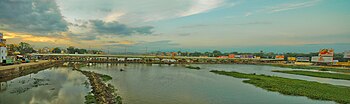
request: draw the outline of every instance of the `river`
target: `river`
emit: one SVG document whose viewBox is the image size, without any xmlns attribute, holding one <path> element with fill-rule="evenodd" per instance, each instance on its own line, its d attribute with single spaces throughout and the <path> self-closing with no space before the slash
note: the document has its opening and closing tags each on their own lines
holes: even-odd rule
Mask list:
<svg viewBox="0 0 350 104">
<path fill-rule="evenodd" d="M 109 75 L 114 78 L 109 82 L 118 89 L 118 93 L 122 96 L 124 103 L 131 104 L 236 104 L 283 104 L 324 104 L 335 103 L 328 101 L 312 100 L 305 97 L 283 95 L 276 92 L 270 92 L 249 84 L 243 83 L 241 79 L 220 75 L 209 72 L 211 70 L 219 70 L 236 71 L 248 73 L 253 72 L 258 73 L 271 74 L 293 78 L 304 79 L 301 76 L 270 72 L 273 70 L 279 69 L 283 70 L 287 68 L 281 68 L 268 66 L 250 65 L 219 65 L 213 64 L 193 65 L 196 66 L 200 66 L 203 70 L 196 70 L 184 68 L 182 65 L 162 65 L 130 64 L 125 65 L 123 64 L 95 64 L 91 66 L 82 68 L 82 70 L 87 70 Z M 317 80 L 320 78 L 309 77 L 305 80 Z M 120 72 L 120 69 L 124 69 L 125 71 Z M 339 79 L 333 83 L 338 83 Z"/>
<path fill-rule="evenodd" d="M 54 68 L 49 68 L 45 70 L 39 71 L 38 73 L 34 73 L 24 76 L 19 77 L 9 81 L 1 83 L 0 92 L 0 104 L 83 104 L 85 100 L 84 96 L 88 94 L 91 89 L 89 84 L 84 83 L 89 79 L 79 72 L 71 70 L 71 68 L 65 67 L 52 67 Z"/>
<path fill-rule="evenodd" d="M 81 70 L 93 71 L 98 73 L 110 75 L 114 78 L 108 82 L 115 86 L 118 90 L 118 94 L 123 98 L 123 103 L 130 104 L 262 104 L 260 103 L 269 104 L 334 104 L 334 102 L 328 101 L 313 100 L 300 96 L 292 96 L 279 94 L 278 92 L 271 92 L 242 82 L 242 79 L 211 73 L 210 70 L 215 70 L 236 71 L 246 73 L 254 73 L 272 75 L 296 79 L 300 79 L 338 85 L 350 86 L 350 81 L 311 77 L 271 72 L 271 70 L 292 70 L 289 68 L 285 68 L 257 65 L 240 65 L 234 64 L 230 65 L 210 64 L 200 64 L 192 66 L 200 66 L 202 70 L 186 69 L 183 65 L 133 64 L 93 64 L 90 66 L 82 67 Z M 26 104 L 30 103 L 47 104 L 83 104 L 85 100 L 84 96 L 91 90 L 90 86 L 86 85 L 87 78 L 79 72 L 71 70 L 69 67 L 54 67 L 30 75 L 22 76 L 6 82 L 2 82 L 0 93 L 0 104 Z M 123 69 L 126 71 L 119 71 Z"/>
</svg>

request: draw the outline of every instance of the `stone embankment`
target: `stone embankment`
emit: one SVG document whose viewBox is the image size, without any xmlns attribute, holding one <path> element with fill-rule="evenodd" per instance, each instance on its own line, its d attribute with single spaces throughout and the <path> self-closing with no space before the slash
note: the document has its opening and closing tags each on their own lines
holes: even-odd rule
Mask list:
<svg viewBox="0 0 350 104">
<path fill-rule="evenodd" d="M 88 77 L 90 84 L 92 87 L 92 92 L 94 95 L 98 104 L 121 104 L 121 100 L 119 99 L 118 101 L 118 98 L 115 92 L 115 90 L 113 86 L 112 85 L 108 85 L 108 86 L 103 82 L 100 74 L 88 71 L 85 71 L 81 70 L 75 66 L 74 65 L 74 70 L 80 71 L 83 74 Z"/>
<path fill-rule="evenodd" d="M 41 70 L 43 70 L 54 66 L 58 66 L 62 64 L 62 62 L 58 61 L 39 61 L 41 62 L 26 63 L 14 65 L 4 66 L 0 66 L 0 82 L 3 82 L 8 81 L 15 78 L 33 73 L 35 73 Z"/>
</svg>

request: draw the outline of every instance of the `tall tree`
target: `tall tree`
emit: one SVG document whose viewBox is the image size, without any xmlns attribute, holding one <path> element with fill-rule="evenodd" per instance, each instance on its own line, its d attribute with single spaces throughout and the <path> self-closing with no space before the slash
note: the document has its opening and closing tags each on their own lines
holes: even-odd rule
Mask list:
<svg viewBox="0 0 350 104">
<path fill-rule="evenodd" d="M 72 46 L 71 46 L 67 48 L 67 52 L 70 54 L 74 54 L 76 52 L 74 47 Z"/>
<path fill-rule="evenodd" d="M 87 50 L 85 49 L 77 49 L 78 54 L 86 54 L 87 52 Z"/>
<path fill-rule="evenodd" d="M 32 53 L 35 52 L 35 51 L 29 43 L 21 42 L 20 41 L 18 48 L 20 49 L 18 51 L 22 54 Z"/>
<path fill-rule="evenodd" d="M 61 49 L 58 47 L 57 47 L 53 49 L 52 52 L 53 53 L 61 53 Z"/>
<path fill-rule="evenodd" d="M 215 57 L 222 55 L 222 53 L 220 51 L 216 50 L 214 50 L 213 53 Z"/>
</svg>

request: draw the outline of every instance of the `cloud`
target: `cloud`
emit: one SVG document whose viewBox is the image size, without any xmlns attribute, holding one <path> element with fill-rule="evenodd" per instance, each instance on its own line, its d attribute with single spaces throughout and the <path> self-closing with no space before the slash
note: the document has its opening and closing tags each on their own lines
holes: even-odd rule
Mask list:
<svg viewBox="0 0 350 104">
<path fill-rule="evenodd" d="M 70 33 L 67 33 L 69 37 L 77 40 L 96 40 L 99 35 L 98 33 L 74 33 L 68 32 Z"/>
<path fill-rule="evenodd" d="M 193 1 L 193 5 L 187 10 L 184 12 L 179 13 L 180 18 L 181 17 L 193 15 L 206 12 L 216 8 L 219 7 L 224 4 L 224 0 L 191 0 Z M 231 3 L 230 5 L 232 5 Z"/>
<path fill-rule="evenodd" d="M 249 16 L 253 14 L 250 12 L 247 12 L 245 15 L 245 16 Z"/>
<path fill-rule="evenodd" d="M 180 28 L 188 29 L 189 28 L 193 28 L 206 27 L 211 25 L 205 24 L 197 24 L 195 25 L 187 25 L 179 27 Z"/>
<path fill-rule="evenodd" d="M 78 46 L 77 42 L 68 37 L 58 36 L 57 37 L 51 36 L 40 36 L 24 33 L 17 33 L 5 31 L 4 38 L 8 40 L 6 41 L 9 43 L 14 43 L 16 44 L 23 41 L 26 42 L 28 42 L 35 45 L 36 46 L 40 46 L 57 45 L 62 46 L 71 45 Z"/>
<path fill-rule="evenodd" d="M 251 12 L 246 12 L 244 15 L 247 17 L 253 15 L 257 13 L 273 13 L 285 11 L 290 10 L 304 8 L 313 6 L 320 2 L 322 0 L 310 0 L 305 2 L 291 3 L 287 3 L 281 4 L 274 6 L 267 7 L 262 9 Z"/>
<path fill-rule="evenodd" d="M 188 36 L 192 34 L 189 33 L 180 33 L 182 34 L 178 34 L 178 36 Z"/>
<path fill-rule="evenodd" d="M 106 41 L 106 43 L 114 45 L 112 44 L 120 44 L 127 45 L 131 45 L 135 44 L 135 42 L 128 40 L 124 40 L 120 41 Z"/>
<path fill-rule="evenodd" d="M 146 47 L 147 48 L 149 52 L 156 51 L 163 49 L 170 49 L 175 48 L 173 47 L 180 45 L 176 43 L 174 43 L 170 40 L 161 40 L 159 41 L 154 41 L 148 42 L 144 41 L 134 42 L 131 44 L 122 44 L 119 42 L 118 42 L 115 44 L 107 44 L 103 47 L 109 47 L 113 50 L 111 51 L 120 52 L 125 52 L 125 48 L 127 48 L 127 51 L 130 52 L 142 53 L 145 52 Z"/>
<path fill-rule="evenodd" d="M 56 3 L 54 0 L 0 0 L 0 29 L 3 30 L 18 32 L 27 32 L 32 33 L 36 35 L 47 35 L 47 33 L 61 32 L 65 31 L 69 28 L 67 27 L 68 23 L 64 20 Z"/>
<path fill-rule="evenodd" d="M 184 29 L 188 29 L 199 28 L 203 28 L 213 26 L 227 26 L 225 27 L 230 26 L 236 25 L 237 26 L 253 25 L 265 25 L 272 24 L 272 22 L 264 21 L 253 21 L 251 22 L 238 23 L 234 23 L 218 24 L 201 24 L 189 25 L 181 26 L 178 28 Z"/>
<path fill-rule="evenodd" d="M 178 18 L 207 12 L 209 11 L 225 5 L 232 6 L 236 5 L 233 3 L 225 3 L 229 0 L 148 0 L 144 1 L 136 0 L 120 0 L 122 1 L 114 0 L 57 0 L 57 1 L 61 8 L 62 12 L 68 21 L 72 22 L 74 20 L 71 18 L 77 19 L 92 20 L 90 19 L 97 20 L 103 20 L 107 22 L 117 21 L 128 24 L 131 23 L 135 23 L 155 21 L 170 19 Z"/>
<path fill-rule="evenodd" d="M 242 26 L 247 25 L 264 25 L 273 24 L 271 22 L 261 21 L 257 21 L 253 22 L 249 22 L 245 23 L 235 24 L 233 25 L 238 25 Z"/>
<path fill-rule="evenodd" d="M 283 4 L 272 7 L 266 8 L 265 12 L 266 11 L 270 13 L 278 12 L 283 11 L 302 8 L 313 6 L 321 1 L 322 0 L 310 0 L 310 1 L 298 3 L 291 3 Z"/>
<path fill-rule="evenodd" d="M 104 19 L 104 21 L 109 22 L 118 21 L 119 20 L 121 16 L 125 15 L 125 13 L 123 12 L 111 12 L 111 13 L 107 15 Z"/>
<path fill-rule="evenodd" d="M 95 40 L 99 39 L 99 37 L 111 38 L 115 38 L 117 36 L 122 37 L 136 35 L 151 35 L 154 33 L 153 28 L 155 27 L 151 26 L 146 26 L 132 27 L 125 24 L 120 23 L 116 21 L 110 22 L 106 22 L 102 20 L 92 20 L 86 21 L 78 20 L 81 21 L 77 24 L 74 24 L 70 25 L 70 30 L 71 31 L 67 32 L 67 36 L 79 40 Z"/>
<path fill-rule="evenodd" d="M 90 20 L 91 26 L 92 24 L 92 29 L 99 33 L 104 34 L 110 34 L 115 35 L 128 36 L 134 34 L 139 34 L 148 35 L 153 33 L 152 29 L 155 27 L 151 26 L 147 26 L 135 27 L 130 27 L 126 25 L 115 21 L 111 22 L 105 22 L 101 20 Z"/>
<path fill-rule="evenodd" d="M 105 46 L 117 46 L 117 47 L 121 46 L 125 47 L 123 46 L 132 47 L 140 47 L 142 46 L 147 47 L 151 47 L 156 48 L 167 46 L 175 46 L 180 44 L 174 43 L 173 44 L 171 40 L 164 40 L 156 41 L 148 42 L 142 41 L 136 42 L 125 40 L 123 41 L 109 41 L 106 43 L 114 43 L 112 44 L 108 44 Z"/>
</svg>

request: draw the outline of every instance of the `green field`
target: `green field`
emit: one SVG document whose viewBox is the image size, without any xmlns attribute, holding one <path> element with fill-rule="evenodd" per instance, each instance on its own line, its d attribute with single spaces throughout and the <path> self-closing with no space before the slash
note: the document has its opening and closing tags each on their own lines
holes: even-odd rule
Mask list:
<svg viewBox="0 0 350 104">
<path fill-rule="evenodd" d="M 273 72 L 287 73 L 290 74 L 302 75 L 315 77 L 328 78 L 337 79 L 350 80 L 350 75 L 348 74 L 331 73 L 323 72 L 314 72 L 308 71 L 292 70 L 273 70 Z"/>
<path fill-rule="evenodd" d="M 267 65 L 273 66 L 286 68 L 299 69 L 310 69 L 324 71 L 332 71 L 337 72 L 350 73 L 350 70 L 349 69 L 333 68 L 322 67 L 314 66 L 309 66 L 293 65 L 287 65 L 273 64 L 269 64 Z"/>
<path fill-rule="evenodd" d="M 295 79 L 284 78 L 280 77 L 263 75 L 250 74 L 246 74 L 237 72 L 231 72 L 212 70 L 211 72 L 222 75 L 232 76 L 232 77 L 249 79 L 242 82 L 247 83 L 248 83 L 267 90 L 269 91 L 273 91 L 281 93 L 281 94 L 299 96 L 305 96 L 311 99 L 324 100 L 334 101 L 338 103 L 345 104 L 349 104 L 350 102 L 350 87 L 335 85 L 321 83 L 309 81 L 307 81 Z"/>
</svg>

